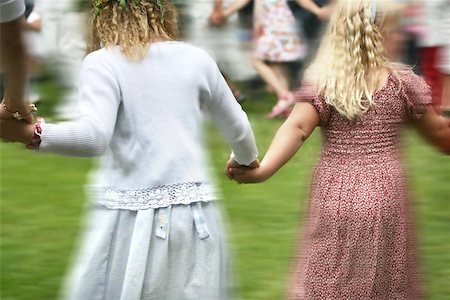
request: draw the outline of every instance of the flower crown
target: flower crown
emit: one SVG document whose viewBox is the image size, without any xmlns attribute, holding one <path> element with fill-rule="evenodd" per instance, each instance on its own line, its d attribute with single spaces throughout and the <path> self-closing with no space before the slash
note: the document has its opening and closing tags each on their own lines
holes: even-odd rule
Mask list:
<svg viewBox="0 0 450 300">
<path fill-rule="evenodd" d="M 93 7 L 94 11 L 94 14 L 97 15 L 99 14 L 101 9 L 105 7 L 108 3 L 118 3 L 119 5 L 122 9 L 126 9 L 129 3 L 139 4 L 141 0 L 92 0 Z M 154 3 L 158 5 L 162 13 L 162 14 L 164 18 L 164 6 L 162 2 L 162 0 L 153 0 Z"/>
</svg>

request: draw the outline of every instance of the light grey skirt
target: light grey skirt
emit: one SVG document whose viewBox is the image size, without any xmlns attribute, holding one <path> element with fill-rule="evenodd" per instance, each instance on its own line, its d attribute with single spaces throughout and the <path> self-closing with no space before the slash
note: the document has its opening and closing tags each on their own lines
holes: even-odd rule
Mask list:
<svg viewBox="0 0 450 300">
<path fill-rule="evenodd" d="M 141 299 L 168 300 L 219 300 L 232 299 L 231 276 L 228 251 L 221 214 L 216 202 L 198 202 L 187 205 L 175 205 L 165 208 L 140 210 L 136 211 L 106 208 L 97 206 L 90 211 L 87 221 L 86 232 L 81 243 L 81 248 L 64 288 L 62 298 L 74 300 L 137 300 Z"/>
</svg>

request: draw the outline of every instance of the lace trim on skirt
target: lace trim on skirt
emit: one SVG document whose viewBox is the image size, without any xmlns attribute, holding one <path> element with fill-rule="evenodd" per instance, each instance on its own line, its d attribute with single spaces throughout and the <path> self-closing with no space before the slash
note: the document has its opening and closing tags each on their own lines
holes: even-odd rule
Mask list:
<svg viewBox="0 0 450 300">
<path fill-rule="evenodd" d="M 104 206 L 111 209 L 121 209 L 132 210 L 153 209 L 175 205 L 187 205 L 196 202 L 205 202 L 218 200 L 217 193 L 211 184 L 199 182 L 189 182 L 167 185 L 144 189 L 126 190 L 118 190 L 112 187 L 92 188 L 97 204 Z"/>
</svg>

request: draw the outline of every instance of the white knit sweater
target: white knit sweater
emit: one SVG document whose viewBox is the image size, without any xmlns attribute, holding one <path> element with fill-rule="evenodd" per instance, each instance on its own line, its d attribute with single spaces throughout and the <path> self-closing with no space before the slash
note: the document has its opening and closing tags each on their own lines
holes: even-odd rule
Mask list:
<svg viewBox="0 0 450 300">
<path fill-rule="evenodd" d="M 84 60 L 80 76 L 79 105 L 81 117 L 73 121 L 57 124 L 43 124 L 40 150 L 72 156 L 102 156 L 93 178 L 97 201 L 111 208 L 140 209 L 161 207 L 173 204 L 186 204 L 198 201 L 207 201 L 215 199 L 214 193 L 209 184 L 208 161 L 203 142 L 203 112 L 206 108 L 230 145 L 238 163 L 247 165 L 256 159 L 257 150 L 250 124 L 246 115 L 237 102 L 213 59 L 203 50 L 184 43 L 171 41 L 152 44 L 145 59 L 134 63 L 123 56 L 118 48 L 102 49 L 89 54 Z"/>
</svg>

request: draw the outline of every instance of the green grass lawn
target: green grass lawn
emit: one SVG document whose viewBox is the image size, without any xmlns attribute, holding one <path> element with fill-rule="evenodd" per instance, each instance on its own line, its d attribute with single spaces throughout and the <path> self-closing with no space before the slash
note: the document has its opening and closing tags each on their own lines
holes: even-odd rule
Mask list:
<svg viewBox="0 0 450 300">
<path fill-rule="evenodd" d="M 85 198 L 83 189 L 87 174 L 93 165 L 93 160 L 61 157 L 52 155 L 31 153 L 19 145 L 1 143 L 1 299 L 6 300 L 46 300 L 55 298 L 79 235 L 80 226 L 83 219 Z M 227 216 L 235 259 L 235 264 L 241 299 L 258 299 L 273 300 L 282 299 L 287 282 L 287 274 L 307 199 L 311 173 L 320 147 L 319 130 L 312 136 L 293 160 L 268 182 L 260 185 L 238 185 L 223 177 L 223 168 L 229 154 L 229 149 L 213 128 L 208 127 L 211 153 L 218 185 L 222 188 L 224 210 Z M 418 234 L 421 248 L 428 299 L 437 300 L 450 299 L 450 159 L 439 154 L 427 146 L 412 132 L 406 135 L 407 164 L 415 196 L 414 200 L 419 228 Z M 267 121 L 262 116 L 270 109 L 271 101 L 265 100 L 243 103 L 253 125 L 261 154 L 265 152 L 277 128 L 281 125 L 281 121 Z M 52 110 L 44 102 L 43 110 L 48 113 Z"/>
</svg>

